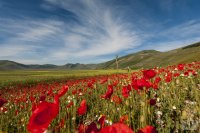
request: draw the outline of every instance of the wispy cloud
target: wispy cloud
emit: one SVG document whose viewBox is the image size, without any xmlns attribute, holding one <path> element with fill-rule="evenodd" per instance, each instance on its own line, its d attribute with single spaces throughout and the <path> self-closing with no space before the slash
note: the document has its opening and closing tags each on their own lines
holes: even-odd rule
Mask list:
<svg viewBox="0 0 200 133">
<path fill-rule="evenodd" d="M 34 20 L 29 18 L 25 18 L 23 19 L 0 19 L 1 24 L 0 27 L 0 31 L 1 33 L 12 35 L 8 37 L 8 41 L 10 39 L 15 39 L 23 41 L 40 41 L 48 37 L 51 37 L 51 39 L 54 35 L 62 32 L 62 30 L 61 26 L 65 25 L 60 21 L 53 20 L 47 19 L 43 20 L 41 19 L 37 20 Z"/>
<path fill-rule="evenodd" d="M 66 35 L 65 40 L 64 38 L 65 43 L 65 47 L 60 51 L 54 53 L 54 56 L 58 58 L 66 58 L 67 55 L 72 57 L 95 56 L 117 53 L 121 51 L 129 49 L 139 45 L 141 40 L 134 29 L 126 22 L 120 19 L 120 16 L 117 16 L 117 12 L 114 8 L 108 7 L 100 1 L 94 1 L 88 0 L 84 1 L 62 0 L 56 1 L 58 0 L 45 0 L 52 4 L 60 7 L 66 10 L 71 12 L 77 16 L 79 23 L 68 27 L 69 31 Z"/>
<path fill-rule="evenodd" d="M 62 25 L 64 24 L 60 21 L 50 20 L 33 20 L 29 18 L 25 18 L 27 19 L 0 19 L 0 24 L 1 22 L 0 28 L 0 32 L 1 34 L 6 36 L 5 39 L 0 42 L 1 51 L 0 54 L 0 58 L 3 59 L 10 59 L 17 60 L 20 58 L 24 58 L 24 59 L 26 63 L 28 59 L 38 61 L 34 63 L 36 63 L 41 62 L 39 61 L 43 59 L 47 59 L 46 56 L 48 56 L 48 51 L 49 47 L 53 49 L 55 47 L 51 45 L 51 41 L 53 44 L 57 34 L 61 34 L 62 30 Z M 44 62 L 48 62 L 50 60 L 43 60 Z"/>
<path fill-rule="evenodd" d="M 193 37 L 200 36 L 200 20 L 196 19 L 198 20 L 191 20 L 186 22 L 172 27 L 160 32 L 161 36 L 163 36 L 176 39 L 178 38 L 182 38 L 181 39 Z"/>
<path fill-rule="evenodd" d="M 162 30 L 156 33 L 158 35 L 154 36 L 152 36 L 146 40 L 150 40 L 153 38 L 154 39 L 154 42 L 149 42 L 146 48 L 149 49 L 153 49 L 161 51 L 166 51 L 171 50 L 173 49 L 182 47 L 186 45 L 194 43 L 200 41 L 200 20 L 196 19 L 197 20 L 191 20 L 181 24 L 180 25 L 176 25 L 164 30 Z M 156 39 L 159 41 L 155 41 Z"/>
<path fill-rule="evenodd" d="M 31 49 L 33 51 L 33 55 L 29 54 L 28 58 L 36 59 L 39 56 L 35 53 L 40 53 L 41 57 L 43 51 L 44 55 L 49 57 L 48 61 L 51 62 L 56 60 L 62 62 L 74 62 L 74 61 L 87 63 L 91 59 L 95 58 L 100 60 L 95 60 L 92 62 L 98 62 L 103 59 L 101 59 L 96 57 L 115 54 L 121 53 L 119 52 L 138 46 L 141 42 L 141 38 L 137 34 L 137 33 L 130 24 L 121 18 L 117 14 L 118 11 L 113 7 L 109 7 L 104 3 L 100 1 L 96 1 L 88 0 L 84 1 L 64 0 L 45 0 L 46 2 L 41 7 L 48 11 L 51 6 L 57 8 L 61 8 L 72 14 L 77 18 L 77 22 L 68 22 L 61 20 L 50 18 L 52 19 L 37 19 L 23 18 L 22 20 L 18 19 L 0 19 L 2 24 L 0 27 L 0 32 L 7 34 L 9 34 L 10 37 L 6 39 L 2 45 L 6 44 L 5 51 L 10 51 L 9 54 L 3 53 L 0 54 L 0 57 L 16 56 L 23 56 L 26 51 Z M 15 49 L 15 50 L 9 47 L 16 46 L 16 41 L 20 48 Z M 48 10 L 45 5 L 45 4 L 49 6 Z M 27 45 L 23 48 L 24 44 Z"/>
</svg>

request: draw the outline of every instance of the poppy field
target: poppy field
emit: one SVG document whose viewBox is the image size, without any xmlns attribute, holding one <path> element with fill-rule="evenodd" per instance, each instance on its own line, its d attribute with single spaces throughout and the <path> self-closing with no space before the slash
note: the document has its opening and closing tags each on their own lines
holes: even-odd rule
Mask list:
<svg viewBox="0 0 200 133">
<path fill-rule="evenodd" d="M 120 74 L 113 74 L 105 76 L 96 76 L 80 79 L 57 81 L 48 83 L 42 82 L 32 86 L 17 86 L 6 88 L 0 90 L 0 132 L 11 133 L 24 133 L 28 132 L 33 133 L 54 132 L 63 133 L 150 133 L 191 132 L 198 133 L 200 129 L 200 62 L 194 62 L 186 64 L 180 64 L 164 67 L 157 67 L 150 69 L 146 69 Z"/>
</svg>

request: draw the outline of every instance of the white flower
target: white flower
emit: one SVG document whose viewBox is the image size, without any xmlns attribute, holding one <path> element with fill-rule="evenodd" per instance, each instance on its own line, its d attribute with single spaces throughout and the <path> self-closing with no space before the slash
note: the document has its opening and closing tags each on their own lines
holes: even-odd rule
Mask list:
<svg viewBox="0 0 200 133">
<path fill-rule="evenodd" d="M 185 103 L 188 104 L 191 102 L 189 100 L 185 100 Z"/>
<path fill-rule="evenodd" d="M 158 115 L 162 115 L 162 112 L 161 111 L 157 111 L 156 114 Z"/>
<path fill-rule="evenodd" d="M 176 106 L 171 107 L 175 110 L 176 108 Z"/>
<path fill-rule="evenodd" d="M 160 102 L 160 98 L 158 96 L 157 101 L 158 102 Z"/>
<path fill-rule="evenodd" d="M 196 105 L 196 102 L 192 102 L 191 100 L 190 104 L 192 105 Z"/>
</svg>

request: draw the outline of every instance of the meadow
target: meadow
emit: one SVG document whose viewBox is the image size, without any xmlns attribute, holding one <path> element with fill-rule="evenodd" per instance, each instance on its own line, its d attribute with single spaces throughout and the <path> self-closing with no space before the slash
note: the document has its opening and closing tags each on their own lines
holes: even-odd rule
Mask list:
<svg viewBox="0 0 200 133">
<path fill-rule="evenodd" d="M 20 77 L 18 82 L 23 81 L 28 77 L 32 80 L 38 80 L 43 81 L 31 86 L 24 86 L 20 84 L 10 87 L 7 86 L 0 90 L 0 132 L 9 132 L 13 133 L 17 132 L 21 133 L 25 132 L 38 133 L 46 132 L 71 133 L 131 133 L 169 133 L 184 132 L 198 133 L 200 129 L 200 62 L 193 62 L 186 64 L 180 64 L 164 67 L 156 67 L 149 69 L 145 69 L 129 72 L 123 70 L 101 71 L 97 70 L 91 71 L 59 71 L 53 72 L 37 71 L 27 71 L 27 73 L 18 71 L 14 72 L 1 73 L 1 77 L 10 75 L 14 75 L 9 79 L 15 81 L 16 77 Z M 50 79 L 54 82 L 46 82 L 44 77 L 52 77 L 56 80 Z M 57 79 L 55 75 L 59 75 Z"/>
<path fill-rule="evenodd" d="M 0 70 L 0 89 L 7 87 L 9 87 L 14 86 L 19 84 L 24 85 L 33 85 L 42 82 L 52 82 L 56 81 L 61 82 L 65 80 L 76 79 L 84 78 L 94 76 L 104 75 L 108 75 L 116 73 L 124 73 L 127 71 L 125 70 L 116 70 L 112 69 L 114 70 Z"/>
</svg>

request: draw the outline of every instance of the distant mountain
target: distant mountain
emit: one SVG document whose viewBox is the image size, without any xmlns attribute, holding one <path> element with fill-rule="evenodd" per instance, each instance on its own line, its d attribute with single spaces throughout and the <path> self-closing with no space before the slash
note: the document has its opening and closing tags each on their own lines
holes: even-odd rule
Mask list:
<svg viewBox="0 0 200 133">
<path fill-rule="evenodd" d="M 154 50 L 146 50 L 131 54 L 118 58 L 119 68 L 122 69 L 129 67 L 133 69 L 144 68 L 150 68 L 156 66 L 164 66 L 176 64 L 181 63 L 187 63 L 195 61 L 200 61 L 200 42 L 193 44 L 180 48 L 172 50 L 165 52 L 161 52 Z M 67 64 L 60 66 L 55 65 L 51 64 L 37 65 L 38 64 L 32 65 L 27 65 L 7 60 L 0 60 L 0 70 L 25 70 L 46 69 L 64 69 L 69 70 L 90 69 L 115 69 L 116 67 L 116 63 L 115 59 L 109 61 L 97 64 L 82 64 L 78 63 L 74 64 Z"/>
<path fill-rule="evenodd" d="M 86 70 L 91 69 L 96 69 L 97 64 L 79 64 L 81 63 L 71 64 L 70 63 L 62 66 L 57 67 L 60 69 L 67 69 L 71 70 L 71 69 L 75 70 L 86 69 Z"/>
<path fill-rule="evenodd" d="M 23 69 L 28 69 L 29 67 L 29 66 L 22 64 L 12 61 L 6 60 L 0 60 L 0 70 L 8 70 Z"/>
<path fill-rule="evenodd" d="M 35 70 L 42 69 L 40 70 L 45 69 L 62 69 L 73 70 L 88 69 L 94 69 L 96 68 L 96 64 L 82 64 L 78 63 L 74 64 L 70 64 L 70 63 L 65 65 L 59 66 L 51 64 L 37 65 L 39 64 L 27 65 L 21 64 L 13 61 L 5 60 L 0 60 L 0 70 Z"/>
</svg>

